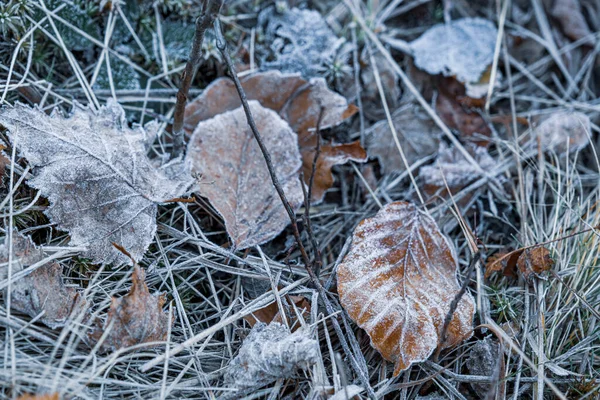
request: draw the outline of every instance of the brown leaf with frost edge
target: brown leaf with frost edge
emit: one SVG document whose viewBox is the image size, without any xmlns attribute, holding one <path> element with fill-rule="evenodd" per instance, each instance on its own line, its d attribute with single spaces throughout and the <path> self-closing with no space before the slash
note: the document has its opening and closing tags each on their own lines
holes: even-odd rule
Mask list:
<svg viewBox="0 0 600 400">
<path fill-rule="evenodd" d="M 374 217 L 363 220 L 354 231 L 351 249 L 338 268 L 338 291 L 341 303 L 355 322 L 369 334 L 372 346 L 378 350 L 384 358 L 395 363 L 394 377 L 415 363 L 426 360 L 439 345 L 445 317 L 450 308 L 450 304 L 460 289 L 456 276 L 458 264 L 452 246 L 429 215 L 417 209 L 412 203 L 394 202 L 385 206 Z M 445 348 L 454 346 L 472 335 L 472 324 L 475 306 L 472 297 L 467 292 L 459 303 L 448 328 Z"/>
<path fill-rule="evenodd" d="M 207 198 L 224 219 L 226 229 L 236 249 L 243 249 L 264 243 L 274 238 L 289 224 L 289 218 L 273 185 L 263 156 L 251 130 L 248 126 L 244 110 L 240 107 L 233 111 L 226 112 L 208 120 L 199 123 L 188 145 L 187 157 L 191 163 L 192 171 L 199 176 L 199 193 Z M 293 210 L 297 210 L 303 202 L 303 193 L 299 173 L 301 166 L 301 159 L 297 144 L 297 136 L 290 128 L 288 124 L 273 111 L 263 107 L 256 101 L 249 101 L 250 109 L 265 145 L 270 152 L 275 172 Z"/>
<path fill-rule="evenodd" d="M 98 341 L 107 330 L 106 336 L 100 347 L 104 351 L 112 351 L 144 343 L 166 341 L 170 324 L 174 321 L 174 316 L 169 318 L 169 313 L 162 311 L 167 299 L 164 294 L 151 295 L 145 282 L 145 271 L 135 263 L 132 278 L 132 286 L 128 294 L 120 298 L 113 297 L 103 328 L 98 327 L 89 334 L 89 338 L 94 342 Z"/>
<path fill-rule="evenodd" d="M 349 104 L 345 98 L 329 89 L 324 79 L 314 78 L 308 81 L 297 74 L 284 74 L 278 71 L 267 71 L 254 74 L 241 78 L 241 83 L 248 99 L 258 101 L 263 107 L 273 110 L 290 125 L 293 131 L 297 133 L 304 166 L 304 179 L 307 184 L 309 181 L 317 138 L 315 133 L 321 107 L 324 108 L 320 129 L 326 129 L 337 125 L 356 113 L 357 109 L 353 104 Z M 233 110 L 241 106 L 238 94 L 232 81 L 227 78 L 219 78 L 209 85 L 203 93 L 186 106 L 184 121 L 184 128 L 191 133 L 200 122 L 207 120 L 225 112 Z M 328 162 L 318 163 L 312 195 L 313 202 L 321 202 L 326 191 L 332 187 L 333 179 L 331 172 L 331 166 L 343 164 L 349 161 L 365 162 L 367 158 L 357 154 L 360 150 L 356 149 L 357 144 L 338 144 L 330 143 L 322 146 L 321 156 Z M 340 153 L 349 151 L 346 157 L 341 157 Z"/>
<path fill-rule="evenodd" d="M 53 329 L 65 326 L 69 318 L 87 310 L 87 303 L 76 287 L 65 285 L 63 281 L 62 266 L 55 262 L 49 262 L 38 267 L 27 275 L 13 282 L 11 289 L 11 309 L 35 318 L 43 314 L 38 320 Z M 12 235 L 13 264 L 12 275 L 22 271 L 29 266 L 41 261 L 45 256 L 42 249 L 35 246 L 31 239 L 15 231 Z M 6 242 L 0 246 L 0 263 L 6 264 L 0 268 L 0 280 L 8 278 L 9 246 Z M 6 299 L 7 288 L 4 295 Z"/>
</svg>

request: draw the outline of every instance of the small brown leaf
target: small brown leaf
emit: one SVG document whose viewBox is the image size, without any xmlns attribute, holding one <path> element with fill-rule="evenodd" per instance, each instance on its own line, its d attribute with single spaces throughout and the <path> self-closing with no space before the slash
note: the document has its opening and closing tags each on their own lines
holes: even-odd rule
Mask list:
<svg viewBox="0 0 600 400">
<path fill-rule="evenodd" d="M 429 117 L 419 114 L 417 105 L 407 104 L 392 113 L 392 122 L 398 134 L 398 140 L 403 150 L 409 166 L 415 162 L 436 152 L 440 141 L 441 131 Z M 406 168 L 395 142 L 393 135 L 387 120 L 381 120 L 366 132 L 366 145 L 369 155 L 378 159 L 385 173 L 396 171 L 404 171 Z"/>
<path fill-rule="evenodd" d="M 51 262 L 38 267 L 27 275 L 12 283 L 11 298 L 11 309 L 33 317 L 43 314 L 38 320 L 53 329 L 65 326 L 71 315 L 75 315 L 87 309 L 87 304 L 75 287 L 66 286 L 63 281 L 61 265 L 55 262 Z M 13 275 L 27 267 L 40 261 L 44 258 L 43 251 L 35 246 L 31 239 L 15 232 L 12 236 L 13 240 Z M 0 245 L 0 263 L 8 263 L 8 244 Z M 0 279 L 5 279 L 8 272 L 8 267 L 0 267 Z"/>
<path fill-rule="evenodd" d="M 135 263 L 132 278 L 132 286 L 128 294 L 120 298 L 113 298 L 103 328 L 98 327 L 89 334 L 91 341 L 98 341 L 109 328 L 101 348 L 105 351 L 113 351 L 143 343 L 165 341 L 167 337 L 169 326 L 175 320 L 162 310 L 166 302 L 165 294 L 151 295 L 145 282 L 145 272 Z"/>
<path fill-rule="evenodd" d="M 356 113 L 358 108 L 348 102 L 344 97 L 328 89 L 325 79 L 317 78 L 306 81 L 297 74 L 283 74 L 278 71 L 268 71 L 251 75 L 240 79 L 248 100 L 256 100 L 264 107 L 275 111 L 289 124 L 292 130 L 298 134 L 298 142 L 305 167 L 304 172 L 305 183 L 308 183 L 311 169 L 307 170 L 306 166 L 312 166 L 314 151 L 317 142 L 315 132 L 322 106 L 323 114 L 319 129 L 326 129 L 339 124 Z M 191 133 L 200 122 L 237 108 L 241 105 L 238 94 L 232 81 L 227 78 L 220 78 L 207 87 L 204 92 L 186 107 L 184 122 L 184 128 Z M 330 175 L 330 166 L 319 175 L 327 178 L 322 182 L 316 176 L 312 201 L 317 202 L 322 200 L 325 191 L 332 186 L 334 180 L 327 180 Z M 344 150 L 352 150 L 344 160 L 337 158 L 337 166 L 350 160 L 359 161 L 355 154 L 356 146 L 331 145 L 338 155 Z"/>
<path fill-rule="evenodd" d="M 25 394 L 18 397 L 17 400 L 59 400 L 60 398 L 59 393 L 53 393 L 51 394 Z"/>
<path fill-rule="evenodd" d="M 590 46 L 594 44 L 593 34 L 589 27 L 585 18 L 582 13 L 581 5 L 578 0 L 555 0 L 551 12 L 552 17 L 559 21 L 560 24 L 565 35 L 569 38 L 575 41 L 587 37 L 586 44 Z"/>
<path fill-rule="evenodd" d="M 522 252 L 518 259 L 517 264 L 519 271 L 523 276 L 527 282 L 531 282 L 534 277 L 539 275 L 545 271 L 549 270 L 554 266 L 554 262 L 550 255 L 550 251 L 545 247 L 533 247 L 535 248 L 527 249 Z"/>
<path fill-rule="evenodd" d="M 436 100 L 436 110 L 441 119 L 445 122 L 447 126 L 460 132 L 464 139 L 480 146 L 487 146 L 491 135 L 491 131 L 488 125 L 481 115 L 474 110 L 470 110 L 464 107 L 457 101 L 443 92 L 440 92 Z"/>
<path fill-rule="evenodd" d="M 438 346 L 452 347 L 471 335 L 474 310 L 474 301 L 467 292 L 459 302 L 448 329 L 448 340 L 440 344 L 444 320 L 456 295 L 461 290 L 456 277 L 457 261 L 452 246 L 429 215 L 419 210 L 412 203 L 396 202 L 383 207 L 373 218 L 363 220 L 354 231 L 352 247 L 338 268 L 338 291 L 341 303 L 355 322 L 369 334 L 372 344 L 385 358 L 395 363 L 395 376 L 417 362 L 426 360 Z"/>
<path fill-rule="evenodd" d="M 486 266 L 485 271 L 485 278 L 489 278 L 493 273 L 497 272 L 502 271 L 505 276 L 509 276 L 514 277 L 518 260 L 523 251 L 522 249 L 518 249 L 510 252 L 499 252 L 495 254 L 488 257 Z"/>
<path fill-rule="evenodd" d="M 247 123 L 244 111 L 241 107 L 235 110 L 220 114 L 213 118 L 199 123 L 188 145 L 187 157 L 193 170 L 199 177 L 200 194 L 207 198 L 224 219 L 227 231 L 235 248 L 243 249 L 267 242 L 279 234 L 290 223 L 289 218 L 273 185 L 262 153 Z M 265 145 L 270 153 L 275 171 L 288 200 L 293 209 L 299 208 L 303 201 L 303 193 L 299 176 L 301 160 L 297 145 L 297 136 L 290 128 L 288 124 L 273 111 L 263 107 L 256 101 L 250 101 L 250 107 L 257 126 Z"/>
<path fill-rule="evenodd" d="M 276 301 L 260 309 L 243 318 L 253 327 L 258 322 L 269 324 L 273 322 L 283 323 L 283 317 Z M 310 302 L 303 296 L 297 296 L 294 295 L 285 297 L 286 302 L 284 305 L 292 303 L 300 312 L 302 316 L 308 316 L 310 312 L 311 308 Z M 292 326 L 292 331 L 294 331 L 302 325 L 297 323 L 298 319 L 296 314 L 293 309 L 290 309 L 288 313 L 286 310 L 286 317 L 290 322 L 290 326 Z"/>
</svg>

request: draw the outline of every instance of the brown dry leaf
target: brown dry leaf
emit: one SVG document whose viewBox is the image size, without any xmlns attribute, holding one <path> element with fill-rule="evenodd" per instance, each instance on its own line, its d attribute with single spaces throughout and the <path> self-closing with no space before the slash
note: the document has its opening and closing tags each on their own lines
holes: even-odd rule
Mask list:
<svg viewBox="0 0 600 400">
<path fill-rule="evenodd" d="M 62 276 L 62 266 L 54 261 L 38 267 L 27 275 L 13 282 L 11 293 L 11 309 L 27 315 L 33 318 L 43 314 L 38 320 L 53 329 L 65 326 L 71 315 L 75 316 L 87 309 L 87 303 L 75 287 L 65 285 Z M 36 247 L 30 238 L 14 232 L 12 236 L 13 240 L 13 263 L 12 274 L 19 272 L 27 267 L 40 261 L 44 258 L 43 250 Z M 0 263 L 8 263 L 8 244 L 0 245 Z M 5 266 L 0 268 L 0 279 L 6 279 L 9 269 Z"/>
<path fill-rule="evenodd" d="M 207 198 L 224 219 L 226 229 L 235 249 L 243 249 L 264 243 L 274 238 L 290 223 L 289 218 L 273 185 L 262 153 L 247 123 L 244 111 L 241 107 L 233 111 L 226 112 L 199 123 L 189 142 L 187 156 L 193 172 L 199 176 L 200 194 Z M 301 160 L 297 145 L 297 135 L 290 129 L 289 125 L 272 110 L 263 107 L 256 101 L 250 101 L 250 108 L 265 145 L 270 152 L 275 172 L 292 208 L 297 210 L 303 202 L 303 193 L 299 173 L 301 166 Z"/>
<path fill-rule="evenodd" d="M 418 106 L 413 104 L 406 104 L 395 111 L 392 115 L 392 122 L 398 134 L 398 138 L 409 166 L 415 162 L 436 152 L 438 148 L 442 132 L 429 117 L 420 114 Z M 387 120 L 381 120 L 366 132 L 366 145 L 369 156 L 378 158 L 380 165 L 385 173 L 406 170 L 405 165 L 401 157 Z"/>
<path fill-rule="evenodd" d="M 258 322 L 269 324 L 273 322 L 283 323 L 283 319 L 277 303 L 276 301 L 260 309 L 243 318 L 253 327 Z M 291 296 L 285 296 L 286 304 L 293 303 L 303 317 L 310 315 L 311 303 L 303 296 L 293 295 Z M 286 317 L 292 327 L 292 332 L 302 325 L 296 323 L 298 319 L 294 310 L 290 308 L 289 312 L 286 312 Z"/>
<path fill-rule="evenodd" d="M 534 277 L 542 273 L 551 269 L 554 265 L 554 261 L 550 256 L 550 251 L 545 247 L 534 247 L 535 248 L 524 250 L 519 257 L 517 263 L 517 267 L 527 282 L 531 282 Z"/>
<path fill-rule="evenodd" d="M 307 81 L 297 74 L 283 74 L 278 71 L 267 71 L 244 77 L 241 82 L 249 100 L 257 100 L 263 107 L 276 111 L 298 135 L 298 141 L 304 164 L 312 166 L 316 141 L 315 131 L 322 106 L 323 112 L 320 128 L 325 129 L 336 126 L 357 112 L 357 108 L 348 102 L 344 97 L 328 89 L 325 79 L 317 78 Z M 227 78 L 220 78 L 207 87 L 201 95 L 186 106 L 184 128 L 191 133 L 200 122 L 237 108 L 241 105 L 238 94 L 232 81 Z M 313 201 L 317 202 L 322 200 L 324 193 L 323 188 L 329 189 L 332 183 L 321 182 L 315 178 L 315 186 L 313 190 Z M 329 176 L 331 166 L 324 164 L 318 166 L 326 169 L 317 171 L 319 176 Z M 347 148 L 342 145 L 330 144 L 332 151 L 338 153 Z M 350 160 L 356 160 L 354 154 L 349 154 L 345 160 L 338 158 L 337 166 Z M 308 182 L 310 175 L 305 168 L 304 181 Z"/>
<path fill-rule="evenodd" d="M 593 45 L 594 41 L 591 36 L 593 34 L 589 27 L 585 18 L 582 13 L 581 5 L 578 0 L 555 0 L 551 12 L 552 17 L 559 21 L 560 24 L 565 35 L 569 38 L 575 41 L 587 37 L 586 44 L 589 45 Z"/>
<path fill-rule="evenodd" d="M 334 178 L 332 171 L 332 167 L 336 165 L 342 165 L 349 161 L 362 162 L 367 161 L 368 157 L 366 152 L 358 141 L 350 143 L 337 145 L 333 144 L 322 145 L 320 151 L 315 168 L 315 172 L 313 188 L 313 199 L 317 201 L 321 200 L 327 190 L 333 186 Z M 308 151 L 303 153 L 303 173 L 306 178 L 311 176 L 315 151 Z"/>
<path fill-rule="evenodd" d="M 128 294 L 120 298 L 113 298 L 103 328 L 97 327 L 89 335 L 91 340 L 97 342 L 108 329 L 105 339 L 101 345 L 102 351 L 113 351 L 143 343 L 163 341 L 167 339 L 168 330 L 175 318 L 169 318 L 168 313 L 164 312 L 163 308 L 166 302 L 165 294 L 151 295 L 145 282 L 145 272 L 135 263 L 132 278 L 132 286 Z"/>
<path fill-rule="evenodd" d="M 487 123 L 479 113 L 474 110 L 470 110 L 462 105 L 456 100 L 444 92 L 440 92 L 436 100 L 436 112 L 449 128 L 457 130 L 461 133 L 461 137 L 468 141 L 481 146 L 487 146 L 489 143 L 489 138 L 492 133 Z"/>
<path fill-rule="evenodd" d="M 591 123 L 590 119 L 587 115 L 580 112 L 572 112 L 560 111 L 551 115 L 540 123 L 535 129 L 534 134 L 540 137 L 542 147 L 544 151 L 550 151 L 555 152 L 559 155 L 576 152 L 586 147 L 589 143 L 591 132 Z"/>
<path fill-rule="evenodd" d="M 53 393 L 51 394 L 25 394 L 18 397 L 17 400 L 59 400 L 60 398 L 59 393 Z"/>
<path fill-rule="evenodd" d="M 485 270 L 485 278 L 489 278 L 493 273 L 497 272 L 502 271 L 505 276 L 509 276 L 514 277 L 518 260 L 524 250 L 518 249 L 510 252 L 499 252 L 492 255 L 488 257 Z"/>
<path fill-rule="evenodd" d="M 412 203 L 396 202 L 385 206 L 374 217 L 363 220 L 354 231 L 351 249 L 338 268 L 338 291 L 341 303 L 354 321 L 370 335 L 372 345 L 387 359 L 395 363 L 394 377 L 415 363 L 426 360 L 439 345 L 445 317 L 455 296 L 460 289 L 456 276 L 458 264 L 452 246 L 429 215 L 419 210 Z M 443 347 L 452 347 L 471 335 L 474 310 L 474 301 L 467 292 L 459 303 L 448 328 L 448 338 Z"/>
</svg>

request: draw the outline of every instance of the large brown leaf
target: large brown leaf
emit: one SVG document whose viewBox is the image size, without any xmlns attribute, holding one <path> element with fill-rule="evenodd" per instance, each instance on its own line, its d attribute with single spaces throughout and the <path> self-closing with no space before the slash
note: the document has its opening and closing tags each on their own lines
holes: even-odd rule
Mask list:
<svg viewBox="0 0 600 400">
<path fill-rule="evenodd" d="M 298 140 L 303 160 L 305 181 L 308 183 L 313 160 L 317 137 L 315 133 L 321 108 L 324 107 L 320 128 L 325 129 L 338 125 L 357 111 L 356 107 L 348 103 L 344 97 L 330 90 L 323 79 L 315 78 L 308 81 L 296 74 L 283 74 L 278 71 L 266 71 L 241 78 L 241 83 L 248 99 L 258 101 L 263 107 L 276 111 L 298 135 Z M 184 121 L 184 128 L 191 133 L 199 123 L 223 113 L 240 107 L 241 103 L 233 82 L 227 78 L 219 78 L 208 86 L 201 95 L 186 106 Z M 312 201 L 321 201 L 325 192 L 334 184 L 331 178 L 331 167 L 351 161 L 366 162 L 366 157 L 356 157 L 356 145 L 349 147 L 343 144 L 331 144 L 323 146 L 322 157 L 330 162 L 318 163 Z M 350 150 L 347 157 L 338 157 L 344 150 Z M 321 181 L 322 176 L 325 180 Z"/>
<path fill-rule="evenodd" d="M 164 312 L 163 308 L 166 302 L 165 294 L 151 295 L 145 282 L 145 271 L 135 264 L 132 276 L 132 286 L 128 294 L 120 298 L 113 298 L 103 329 L 98 327 L 90 333 L 90 339 L 97 342 L 107 330 L 106 336 L 101 346 L 102 350 L 107 351 L 133 346 L 139 344 L 166 340 L 169 327 L 174 319 L 169 317 L 168 313 Z"/>
<path fill-rule="evenodd" d="M 279 234 L 289 223 L 289 218 L 273 185 L 262 153 L 247 123 L 242 107 L 235 110 L 224 113 L 198 124 L 188 146 L 187 156 L 192 166 L 192 171 L 199 175 L 200 194 L 207 198 L 224 219 L 226 228 L 235 248 L 244 249 L 269 241 Z M 297 136 L 290 128 L 288 124 L 273 111 L 263 107 L 257 101 L 250 101 L 250 108 L 265 145 L 270 152 L 275 172 L 292 207 L 296 209 L 303 203 L 303 195 L 299 173 L 301 161 L 297 145 Z"/>
<path fill-rule="evenodd" d="M 446 342 L 442 344 L 440 339 L 445 317 L 455 296 L 460 289 L 456 278 L 457 262 L 452 246 L 429 215 L 419 210 L 412 203 L 396 202 L 383 207 L 373 218 L 364 219 L 354 231 L 351 249 L 338 268 L 338 289 L 341 303 L 355 322 L 369 334 L 373 346 L 387 359 L 395 363 L 394 376 L 407 369 L 412 363 L 426 360 L 438 346 L 449 347 L 456 345 L 471 335 L 474 310 L 474 301 L 468 293 L 459 302 L 448 329 Z"/>
<path fill-rule="evenodd" d="M 50 262 L 38 267 L 27 275 L 13 282 L 11 289 L 11 309 L 26 314 L 33 318 L 40 316 L 38 320 L 53 329 L 64 326 L 70 317 L 86 310 L 87 303 L 75 287 L 64 285 L 62 274 L 62 266 L 55 262 Z M 14 232 L 12 236 L 12 244 L 13 260 L 12 275 L 22 271 L 29 266 L 41 261 L 44 257 L 44 253 L 41 248 L 37 248 L 30 238 Z M 0 263 L 5 264 L 0 269 L 0 280 L 6 279 L 8 273 L 9 247 L 6 241 L 0 248 Z"/>
</svg>

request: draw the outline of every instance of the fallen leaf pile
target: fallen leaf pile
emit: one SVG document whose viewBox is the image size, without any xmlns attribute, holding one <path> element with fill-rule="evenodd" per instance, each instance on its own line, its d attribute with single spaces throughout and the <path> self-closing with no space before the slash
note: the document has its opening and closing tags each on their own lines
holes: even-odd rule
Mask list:
<svg viewBox="0 0 600 400">
<path fill-rule="evenodd" d="M 113 298 L 105 321 L 102 327 L 96 327 L 89 335 L 92 344 L 100 340 L 105 335 L 101 344 L 101 349 L 105 351 L 113 351 L 143 343 L 162 342 L 166 340 L 169 329 L 174 320 L 174 316 L 170 319 L 168 313 L 162 310 L 167 300 L 164 294 L 151 295 L 145 282 L 145 271 L 134 263 L 134 270 L 131 278 L 132 285 L 129 293 L 122 298 Z"/>
<path fill-rule="evenodd" d="M 290 378 L 298 369 L 307 369 L 316 363 L 319 357 L 318 342 L 310 337 L 304 329 L 292 333 L 283 325 L 274 321 L 268 325 L 264 323 L 257 323 L 243 342 L 238 354 L 229 364 L 225 373 L 225 381 L 229 386 L 240 387 L 258 387 L 272 382 L 280 378 Z"/>
<path fill-rule="evenodd" d="M 72 245 L 89 247 L 83 255 L 97 263 L 130 262 L 128 258 L 113 248 L 110 242 L 118 242 L 130 251 L 135 260 L 139 260 L 153 239 L 156 228 L 156 213 L 158 204 L 183 195 L 192 182 L 187 169 L 181 161 L 175 160 L 159 167 L 146 156 L 146 144 L 151 136 L 141 127 L 133 129 L 128 127 L 123 109 L 118 103 L 111 100 L 97 112 L 76 104 L 70 117 L 64 117 L 55 112 L 50 116 L 37 108 L 32 108 L 20 103 L 0 109 L 0 124 L 8 128 L 11 141 L 17 146 L 20 155 L 26 158 L 34 169 L 34 174 L 27 184 L 37 189 L 51 202 L 45 213 L 59 229 L 69 232 Z"/>
<path fill-rule="evenodd" d="M 14 281 L 11 286 L 11 309 L 27 315 L 33 318 L 39 317 L 38 321 L 54 329 L 64 326 L 69 320 L 71 316 L 76 317 L 87 310 L 87 305 L 86 301 L 76 287 L 65 285 L 62 275 L 62 266 L 56 262 L 48 262 L 37 267 L 27 275 Z M 20 272 L 44 259 L 44 253 L 42 249 L 35 246 L 31 239 L 13 231 L 12 238 L 12 266 L 11 277 Z M 0 281 L 8 278 L 9 245 L 7 236 L 0 248 Z M 8 289 L 4 289 L 4 297 L 6 301 Z"/>
<path fill-rule="evenodd" d="M 410 203 L 396 202 L 385 206 L 374 217 L 363 220 L 354 231 L 351 248 L 338 268 L 338 289 L 341 303 L 355 322 L 369 334 L 372 344 L 386 359 L 395 363 L 394 376 L 408 368 L 414 363 L 426 360 L 438 346 L 452 347 L 471 336 L 474 311 L 474 301 L 468 293 L 459 302 L 448 329 L 448 338 L 443 344 L 440 337 L 446 315 L 450 309 L 450 305 L 460 288 L 457 281 L 457 260 L 450 242 L 440 231 L 433 219 Z"/>
</svg>

